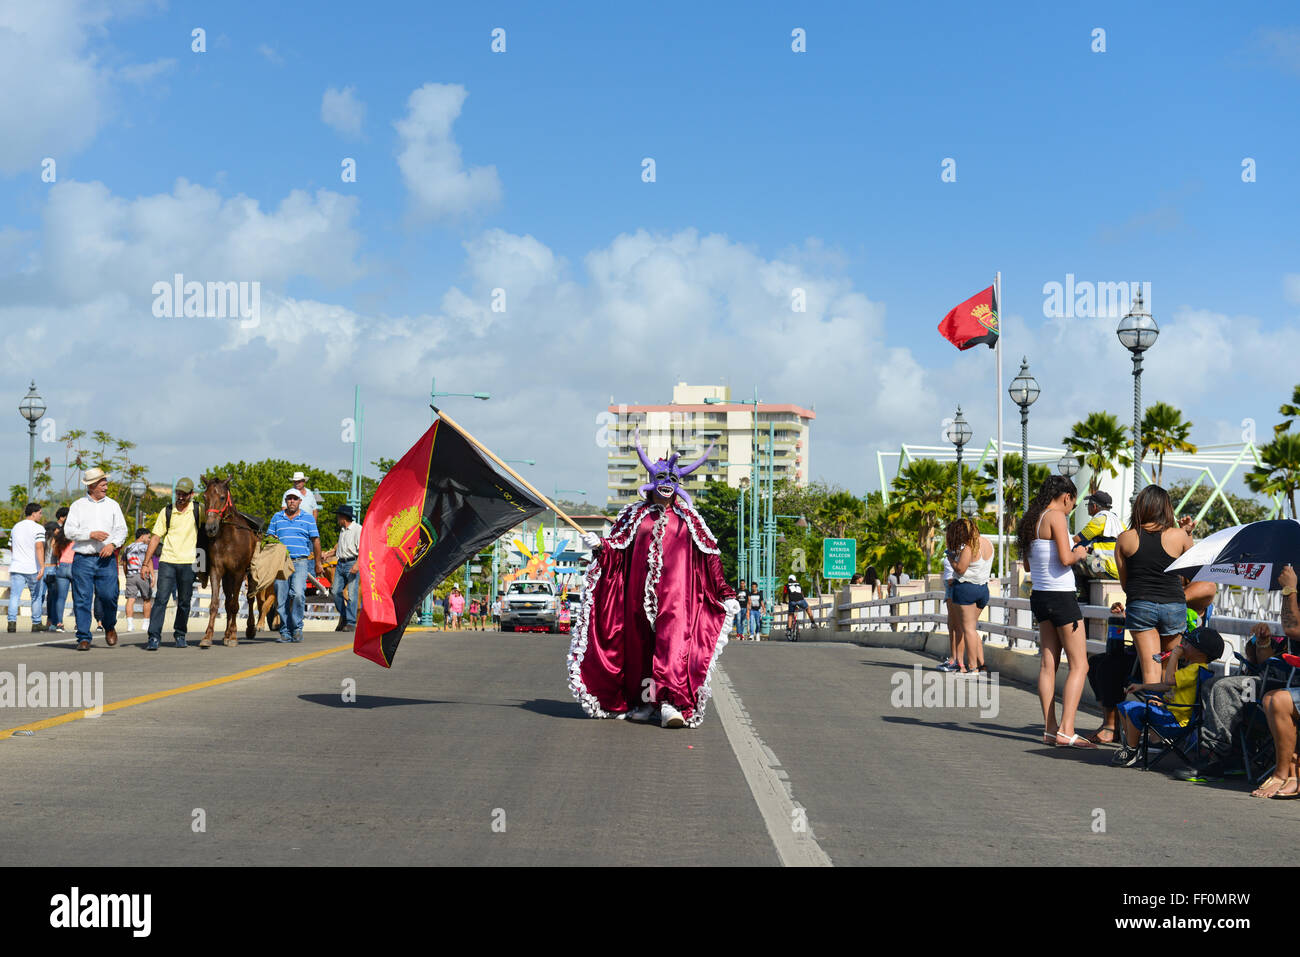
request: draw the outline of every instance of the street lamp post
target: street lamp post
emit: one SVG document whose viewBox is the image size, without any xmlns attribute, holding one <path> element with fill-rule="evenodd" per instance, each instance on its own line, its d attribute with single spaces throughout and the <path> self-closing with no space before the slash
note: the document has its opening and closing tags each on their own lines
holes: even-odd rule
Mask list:
<svg viewBox="0 0 1300 957">
<path fill-rule="evenodd" d="M 139 530 L 141 519 L 141 506 L 142 498 L 147 489 L 146 484 L 143 479 L 137 477 L 133 479 L 130 485 L 130 490 L 132 495 L 135 500 L 135 528 Z"/>
<path fill-rule="evenodd" d="M 957 499 L 959 510 L 959 518 L 962 499 L 962 453 L 964 445 L 968 443 L 973 434 L 959 406 L 954 419 L 946 431 L 946 438 L 956 447 L 957 477 Z"/>
<path fill-rule="evenodd" d="M 33 495 L 34 460 L 34 444 L 36 432 L 36 423 L 44 414 L 47 408 L 43 399 L 36 390 L 33 379 L 28 392 L 20 402 L 18 409 L 20 413 L 28 422 L 29 440 L 29 449 L 27 479 L 27 502 L 32 501 Z"/>
<path fill-rule="evenodd" d="M 1144 305 L 1140 286 L 1129 312 L 1122 318 L 1117 328 L 1117 335 L 1121 343 L 1132 355 L 1134 383 L 1133 468 L 1133 487 L 1130 502 L 1135 503 L 1138 492 L 1138 476 L 1141 460 L 1140 434 L 1141 404 L 1141 380 L 1143 353 L 1154 344 L 1159 334 L 1158 325 Z"/>
<path fill-rule="evenodd" d="M 465 393 L 451 392 L 437 392 L 436 387 L 436 377 L 431 377 L 431 388 L 430 395 L 431 405 L 436 406 L 438 398 L 447 396 L 468 397 L 486 401 L 490 398 L 490 394 L 486 392 Z M 431 592 L 422 603 L 419 622 L 423 626 L 432 626 L 434 599 Z M 467 558 L 466 571 L 466 586 L 468 591 L 469 575 L 469 562 Z M 436 421 L 437 413 L 433 412 L 431 418 Z"/>
<path fill-rule="evenodd" d="M 1078 473 L 1080 469 L 1080 465 L 1077 458 L 1069 453 L 1065 453 L 1057 463 L 1057 470 L 1060 475 L 1072 479 L 1074 475 Z"/>
<path fill-rule="evenodd" d="M 732 400 L 737 404 L 752 405 L 754 410 L 751 419 L 751 477 L 750 504 L 747 571 L 754 579 L 761 577 L 759 517 L 759 500 L 761 496 L 763 483 L 758 464 L 758 414 L 760 403 L 757 386 L 755 386 L 753 400 Z M 727 404 L 728 400 L 715 397 L 705 397 L 704 403 L 710 405 Z"/>
<path fill-rule="evenodd" d="M 978 504 L 971 494 L 968 492 L 965 498 L 962 502 L 962 508 L 964 513 L 973 517 L 977 513 Z"/>
<path fill-rule="evenodd" d="M 1022 472 L 1021 507 L 1022 515 L 1027 509 L 1030 495 L 1029 486 L 1029 473 L 1027 432 L 1028 424 L 1029 408 L 1036 400 L 1040 393 L 1038 384 L 1029 371 L 1026 358 L 1022 356 L 1022 364 L 1018 374 L 1012 382 L 1009 391 L 1011 398 L 1020 407 L 1022 431 Z"/>
</svg>

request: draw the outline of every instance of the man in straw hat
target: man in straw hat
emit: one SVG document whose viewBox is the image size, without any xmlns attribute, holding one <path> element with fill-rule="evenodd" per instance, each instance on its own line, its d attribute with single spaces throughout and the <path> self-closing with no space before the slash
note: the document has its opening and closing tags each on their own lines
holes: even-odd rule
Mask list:
<svg viewBox="0 0 1300 957">
<path fill-rule="evenodd" d="M 125 541 L 127 528 L 120 506 L 107 495 L 108 478 L 101 468 L 86 470 L 82 480 L 87 496 L 71 504 L 63 531 L 74 547 L 71 576 L 76 625 L 77 651 L 89 650 L 92 642 L 92 609 L 105 630 L 105 641 L 110 647 L 117 644 L 116 622 L 119 585 L 116 551 Z"/>
</svg>

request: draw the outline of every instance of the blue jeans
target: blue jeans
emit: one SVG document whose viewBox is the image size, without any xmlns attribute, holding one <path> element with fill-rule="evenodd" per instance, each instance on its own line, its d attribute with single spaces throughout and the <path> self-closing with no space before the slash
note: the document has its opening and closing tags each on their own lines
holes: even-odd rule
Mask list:
<svg viewBox="0 0 1300 957">
<path fill-rule="evenodd" d="M 337 564 L 331 590 L 335 606 L 345 624 L 355 624 L 357 617 L 358 576 L 355 571 L 355 559 L 348 561 L 341 561 Z"/>
<path fill-rule="evenodd" d="M 13 622 L 17 621 L 21 595 L 25 587 L 28 591 L 31 602 L 31 618 L 33 626 L 41 624 L 42 602 L 44 595 L 44 578 L 33 573 L 31 574 L 17 573 L 10 571 L 10 594 L 8 604 L 8 621 Z"/>
<path fill-rule="evenodd" d="M 116 556 L 102 557 L 98 555 L 76 554 L 72 562 L 71 581 L 76 624 L 76 636 L 78 640 L 92 640 L 92 604 L 96 615 L 106 631 L 115 630 L 119 592 L 118 572 Z"/>
<path fill-rule="evenodd" d="M 276 580 L 275 585 L 278 612 L 281 619 L 281 637 L 292 637 L 302 630 L 305 613 L 305 594 L 306 578 L 313 561 L 310 557 L 293 559 L 294 569 L 292 577 L 288 580 Z"/>
<path fill-rule="evenodd" d="M 744 635 L 745 633 L 744 627 L 746 622 L 747 617 L 746 612 L 743 610 L 735 615 L 735 628 L 738 635 Z"/>
<path fill-rule="evenodd" d="M 1138 599 L 1129 601 L 1126 611 L 1126 630 L 1133 631 L 1155 630 L 1161 635 L 1182 635 L 1187 629 L 1187 610 L 1185 602 L 1157 603 Z"/>
<path fill-rule="evenodd" d="M 59 563 L 56 568 L 48 570 L 45 579 L 46 611 L 46 620 L 52 626 L 62 624 L 71 582 L 71 563 Z"/>
<path fill-rule="evenodd" d="M 151 642 L 160 642 L 168 603 L 175 593 L 176 599 L 176 610 L 173 628 L 173 638 L 182 643 L 186 638 L 195 571 L 192 565 L 160 562 L 158 568 L 154 598 L 149 623 L 148 635 Z"/>
<path fill-rule="evenodd" d="M 749 611 L 750 623 L 750 629 L 749 634 L 757 636 L 761 634 L 761 621 L 762 613 L 760 609 L 751 608 Z"/>
</svg>

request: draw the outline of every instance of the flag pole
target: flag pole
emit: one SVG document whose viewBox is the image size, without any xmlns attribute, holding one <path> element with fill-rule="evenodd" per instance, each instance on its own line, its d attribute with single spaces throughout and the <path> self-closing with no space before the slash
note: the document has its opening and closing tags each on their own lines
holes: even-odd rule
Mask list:
<svg viewBox="0 0 1300 957">
<path fill-rule="evenodd" d="M 571 518 L 561 510 L 546 496 L 534 487 L 525 479 L 446 414 L 435 406 L 430 406 L 439 418 L 460 433 L 464 438 L 489 457 L 493 461 L 522 485 L 541 500 L 559 517 L 580 533 L 584 533 L 588 530 L 581 527 Z"/>
<path fill-rule="evenodd" d="M 1002 393 L 1002 348 L 1003 332 L 1002 313 L 1005 309 L 1002 294 L 1001 271 L 997 271 L 995 278 L 996 296 L 998 308 L 998 337 L 996 342 L 997 412 L 997 493 L 996 497 L 998 540 L 999 544 L 998 553 L 999 577 L 1005 578 L 1007 574 L 1005 562 L 1004 519 L 1003 435 Z M 1022 490 L 1022 498 L 1027 498 L 1027 490 Z"/>
</svg>

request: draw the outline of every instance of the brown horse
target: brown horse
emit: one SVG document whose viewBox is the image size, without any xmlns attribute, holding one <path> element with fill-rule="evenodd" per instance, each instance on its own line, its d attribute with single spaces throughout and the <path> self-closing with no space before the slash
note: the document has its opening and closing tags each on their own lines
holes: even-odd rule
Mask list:
<svg viewBox="0 0 1300 957">
<path fill-rule="evenodd" d="M 238 511 L 233 501 L 228 478 L 201 476 L 207 518 L 203 527 L 206 558 L 206 576 L 211 584 L 211 597 L 208 626 L 199 647 L 206 648 L 211 646 L 220 593 L 224 587 L 227 623 L 223 643 L 228 646 L 237 645 L 237 617 L 241 585 L 246 581 L 249 589 L 249 617 L 245 638 L 251 639 L 256 635 L 257 619 L 253 611 L 254 592 L 250 566 L 260 538 L 260 528 L 254 520 Z"/>
</svg>

